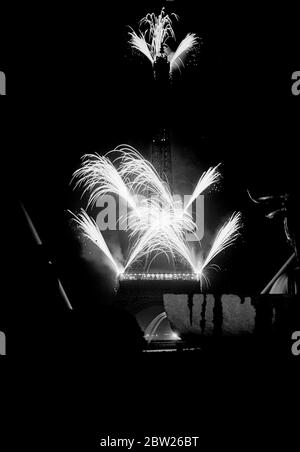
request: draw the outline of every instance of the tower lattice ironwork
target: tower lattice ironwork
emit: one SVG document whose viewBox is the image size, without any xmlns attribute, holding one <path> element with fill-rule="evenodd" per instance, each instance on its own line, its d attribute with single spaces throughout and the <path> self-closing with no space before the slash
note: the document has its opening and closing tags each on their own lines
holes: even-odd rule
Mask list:
<svg viewBox="0 0 300 452">
<path fill-rule="evenodd" d="M 172 177 L 172 160 L 170 139 L 169 132 L 166 128 L 160 128 L 154 136 L 152 142 L 151 161 L 153 165 L 157 171 L 162 180 L 166 181 L 172 189 L 173 178 Z"/>
</svg>

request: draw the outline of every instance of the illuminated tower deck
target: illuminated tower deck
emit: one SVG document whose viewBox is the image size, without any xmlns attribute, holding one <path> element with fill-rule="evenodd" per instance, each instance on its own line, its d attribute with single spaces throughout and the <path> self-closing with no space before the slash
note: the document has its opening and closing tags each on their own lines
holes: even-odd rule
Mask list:
<svg viewBox="0 0 300 452">
<path fill-rule="evenodd" d="M 156 306 L 160 305 L 163 311 L 163 298 L 164 294 L 180 294 L 185 293 L 191 296 L 195 293 L 200 293 L 200 284 L 199 275 L 194 273 L 179 273 L 125 273 L 119 275 L 118 288 L 116 297 L 118 302 L 124 306 L 131 312 L 135 314 L 150 306 Z"/>
</svg>

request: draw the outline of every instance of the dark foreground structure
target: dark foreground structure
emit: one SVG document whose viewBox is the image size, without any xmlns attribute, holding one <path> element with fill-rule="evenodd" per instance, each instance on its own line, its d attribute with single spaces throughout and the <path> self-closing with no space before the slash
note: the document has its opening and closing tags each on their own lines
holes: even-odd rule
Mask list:
<svg viewBox="0 0 300 452">
<path fill-rule="evenodd" d="M 219 294 L 201 293 L 199 289 L 199 281 L 191 278 L 162 280 L 153 278 L 144 279 L 140 278 L 121 280 L 116 301 L 132 314 L 138 317 L 139 313 L 150 306 L 155 306 L 165 313 L 173 331 L 178 334 L 183 342 L 178 342 L 178 349 L 183 343 L 192 348 L 200 346 L 206 350 L 213 349 L 216 345 L 230 347 L 234 350 L 245 347 L 245 343 L 258 352 L 264 349 L 264 344 L 268 343 L 273 354 L 290 354 L 291 338 L 293 332 L 299 329 L 298 320 L 300 316 L 300 304 L 298 296 L 280 295 L 271 295 L 243 296 L 231 294 Z"/>
</svg>

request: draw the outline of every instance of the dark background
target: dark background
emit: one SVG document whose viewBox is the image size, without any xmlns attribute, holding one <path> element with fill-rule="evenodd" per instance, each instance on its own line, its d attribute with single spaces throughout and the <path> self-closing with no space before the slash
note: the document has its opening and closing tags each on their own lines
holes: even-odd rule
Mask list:
<svg viewBox="0 0 300 452">
<path fill-rule="evenodd" d="M 218 291 L 253 294 L 260 291 L 291 253 L 285 242 L 281 223 L 269 221 L 249 203 L 246 192 L 247 187 L 256 195 L 297 191 L 298 181 L 299 99 L 291 94 L 291 74 L 299 68 L 299 29 L 296 12 L 292 5 L 265 7 L 251 3 L 227 7 L 186 1 L 168 2 L 168 9 L 179 14 L 180 22 L 174 26 L 179 40 L 188 32 L 196 32 L 201 39 L 197 65 L 190 64 L 174 82 L 170 105 L 156 95 L 150 66 L 144 58 L 133 54 L 126 43 L 129 24 L 136 29 L 137 21 L 149 11 L 159 12 L 162 2 L 140 2 L 139 6 L 126 2 L 92 5 L 82 3 L 65 8 L 50 2 L 42 7 L 25 5 L 11 14 L 7 25 L 4 14 L 1 19 L 4 46 L 1 50 L 1 68 L 7 75 L 7 97 L 1 98 L 2 122 L 1 132 L 3 199 L 3 246 L 8 246 L 9 256 L 6 267 L 10 278 L 3 282 L 4 299 L 15 324 L 19 326 L 18 339 L 36 321 L 45 339 L 62 309 L 47 262 L 50 257 L 74 306 L 86 313 L 107 302 L 112 285 L 110 276 L 94 264 L 83 259 L 81 244 L 71 226 L 67 209 L 76 210 L 82 207 L 79 192 L 73 192 L 69 182 L 84 153 L 97 151 L 103 153 L 121 143 L 132 144 L 147 155 L 158 108 L 164 108 L 171 127 L 174 166 L 188 169 L 179 174 L 183 186 L 192 188 L 203 170 L 222 161 L 223 181 L 218 191 L 210 193 L 206 219 L 209 230 L 213 232 L 232 211 L 239 210 L 243 213 L 244 228 L 241 237 L 234 246 L 217 259 L 223 271 L 213 276 L 212 287 Z M 281 395 L 279 383 L 273 388 L 272 374 L 261 374 L 257 383 L 257 369 L 248 368 L 247 386 L 243 370 L 228 373 L 230 367 L 222 364 L 186 366 L 183 362 L 169 369 L 160 362 L 138 366 L 119 361 L 109 368 L 94 369 L 91 361 L 82 361 L 75 367 L 49 358 L 45 369 L 42 352 L 34 365 L 34 377 L 21 363 L 15 366 L 15 394 L 24 402 L 20 415 L 23 421 L 32 402 L 31 394 L 38 388 L 43 396 L 34 404 L 39 413 L 49 404 L 55 411 L 55 432 L 65 431 L 66 421 L 72 419 L 69 433 L 73 438 L 82 417 L 93 421 L 86 428 L 86 440 L 105 427 L 120 432 L 129 424 L 134 432 L 137 420 L 143 420 L 144 431 L 164 432 L 180 425 L 180 421 L 192 418 L 211 445 L 217 436 L 232 441 L 239 434 L 250 440 L 255 425 L 255 434 L 261 429 L 269 440 L 279 436 L 277 411 L 280 401 L 293 398 L 293 385 L 284 385 L 289 394 Z M 123 314 L 100 311 L 108 325 L 104 330 L 102 338 L 108 333 L 118 341 L 125 337 L 126 325 Z M 18 200 L 26 206 L 45 245 L 41 253 L 37 250 L 24 221 Z M 27 357 L 31 346 L 38 348 L 40 337 L 29 345 L 18 341 L 19 352 Z M 255 420 L 245 425 L 239 413 L 256 410 Z M 40 425 L 36 437 L 46 438 L 52 423 Z M 239 422 L 231 426 L 227 413 L 232 404 Z M 91 323 L 83 315 L 82 328 L 86 333 Z M 133 419 L 128 417 L 128 409 L 135 400 Z M 272 431 L 264 424 L 267 418 L 272 420 Z M 193 417 L 190 408 L 196 406 L 198 416 Z M 113 369 L 116 381 L 108 381 Z M 145 416 L 149 401 L 155 401 Z M 26 316 L 26 322 L 21 329 L 22 315 Z M 255 398 L 260 389 L 264 399 Z M 285 436 L 285 448 L 291 437 Z M 96 318 L 92 330 L 97 331 Z M 29 426 L 23 433 L 30 435 Z M 99 417 L 91 414 L 94 409 Z"/>
<path fill-rule="evenodd" d="M 235 246 L 217 258 L 223 271 L 212 275 L 212 288 L 219 291 L 258 293 L 292 252 L 286 245 L 281 222 L 270 222 L 250 202 L 245 191 L 248 187 L 255 196 L 296 191 L 298 181 L 297 151 L 299 144 L 298 125 L 299 117 L 299 99 L 291 94 L 291 74 L 298 68 L 299 52 L 299 29 L 293 26 L 294 9 L 264 11 L 252 5 L 241 9 L 218 9 L 212 12 L 206 4 L 166 2 L 168 12 L 175 11 L 181 18 L 174 26 L 179 41 L 188 32 L 195 32 L 200 38 L 200 47 L 196 57 L 173 82 L 171 99 L 159 97 L 152 79 L 151 66 L 144 57 L 133 53 L 127 44 L 128 24 L 136 29 L 138 20 L 153 9 L 158 12 L 163 3 L 157 2 L 137 6 L 128 4 L 104 6 L 97 10 L 90 7 L 63 11 L 54 7 L 40 14 L 39 21 L 24 22 L 19 30 L 18 24 L 9 31 L 19 37 L 13 41 L 13 71 L 9 72 L 8 90 L 13 127 L 10 131 L 9 145 L 15 162 L 13 182 L 17 197 L 23 201 L 52 257 L 59 268 L 59 273 L 72 297 L 92 291 L 97 299 L 103 285 L 99 280 L 103 275 L 97 266 L 97 255 L 94 264 L 81 258 L 80 245 L 70 227 L 67 209 L 76 210 L 85 206 L 79 191 L 75 192 L 69 184 L 73 171 L 79 166 L 81 155 L 90 152 L 104 153 L 121 143 L 131 144 L 149 157 L 151 138 L 156 127 L 157 109 L 163 109 L 170 127 L 175 179 L 179 188 L 190 194 L 202 171 L 222 161 L 223 180 L 218 190 L 206 196 L 205 213 L 206 229 L 211 235 L 234 210 L 243 212 L 244 229 Z M 16 265 L 24 266 L 27 258 L 19 249 Z"/>
</svg>

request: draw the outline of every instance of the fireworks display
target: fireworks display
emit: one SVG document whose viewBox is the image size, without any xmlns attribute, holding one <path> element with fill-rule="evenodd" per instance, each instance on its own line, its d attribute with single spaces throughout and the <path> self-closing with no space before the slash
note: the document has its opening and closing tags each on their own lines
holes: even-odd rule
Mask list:
<svg viewBox="0 0 300 452">
<path fill-rule="evenodd" d="M 158 16 L 153 13 L 148 13 L 145 17 L 140 20 L 138 34 L 133 29 L 129 34 L 130 37 L 129 42 L 132 48 L 137 50 L 144 55 L 145 55 L 153 66 L 159 58 L 164 58 L 168 61 L 170 74 L 184 66 L 184 59 L 189 52 L 194 49 L 198 41 L 197 36 L 193 33 L 188 33 L 184 39 L 180 42 L 175 51 L 174 51 L 169 47 L 168 42 L 170 40 L 176 41 L 175 34 L 173 28 L 173 23 L 172 18 L 178 21 L 178 16 L 173 13 L 170 15 L 166 14 L 164 8 L 163 8 Z"/>
<path fill-rule="evenodd" d="M 98 226 L 94 220 L 88 216 L 88 215 L 83 209 L 80 214 L 76 215 L 73 214 L 75 221 L 79 225 L 83 235 L 89 239 L 105 254 L 112 266 L 116 273 L 119 274 L 124 270 L 122 266 L 117 264 L 108 247 Z"/>
<path fill-rule="evenodd" d="M 205 278 L 204 271 L 218 254 L 232 244 L 238 235 L 241 217 L 239 213 L 233 215 L 221 228 L 217 234 L 206 258 L 200 257 L 186 239 L 186 233 L 196 234 L 197 226 L 188 210 L 194 200 L 208 188 L 220 180 L 218 166 L 209 168 L 201 177 L 186 207 L 181 200 L 174 200 L 168 184 L 161 179 L 152 164 L 143 158 L 137 150 L 128 145 L 121 145 L 103 156 L 97 154 L 84 156 L 81 168 L 75 172 L 76 186 L 81 186 L 84 193 L 89 193 L 88 206 L 94 204 L 99 197 L 109 194 L 119 197 L 126 201 L 128 208 L 127 212 L 119 221 L 125 222 L 130 244 L 126 261 L 121 264 L 117 263 L 108 247 L 96 222 L 84 211 L 74 217 L 84 235 L 99 247 L 109 260 L 114 270 L 122 279 L 126 279 L 126 273 L 135 262 L 142 261 L 149 269 L 154 260 L 160 255 L 165 255 L 169 261 L 179 259 L 189 265 L 192 271 L 193 279 Z M 168 273 L 163 273 L 164 277 L 157 274 L 157 279 L 175 279 Z M 138 279 L 146 278 L 147 273 L 136 274 Z M 112 161 L 108 158 L 112 155 L 116 156 Z M 198 248 L 202 244 L 198 241 Z"/>
</svg>

